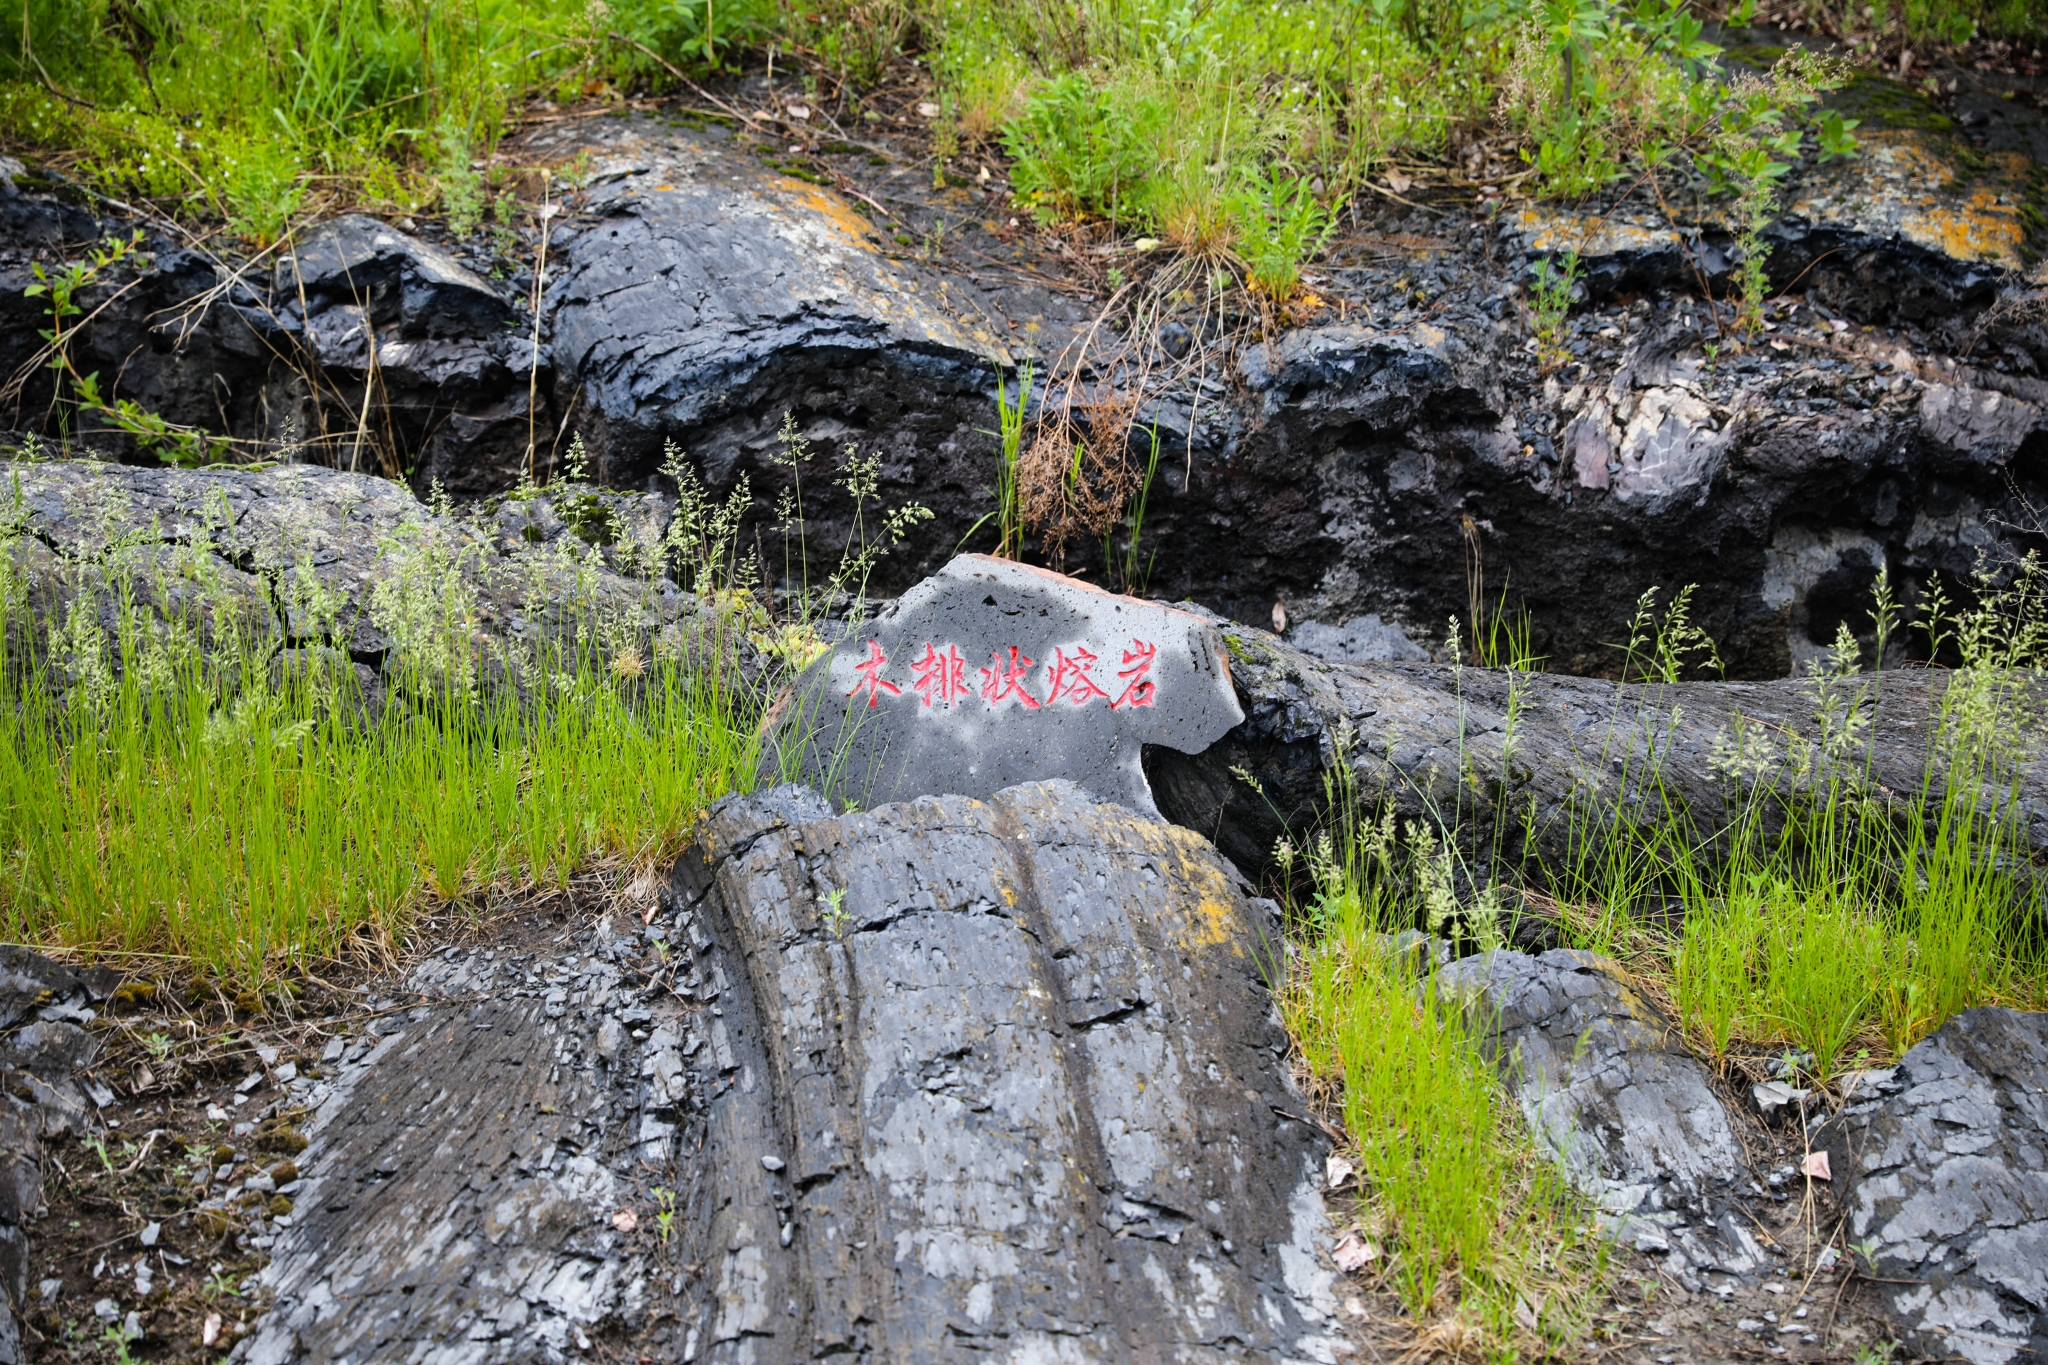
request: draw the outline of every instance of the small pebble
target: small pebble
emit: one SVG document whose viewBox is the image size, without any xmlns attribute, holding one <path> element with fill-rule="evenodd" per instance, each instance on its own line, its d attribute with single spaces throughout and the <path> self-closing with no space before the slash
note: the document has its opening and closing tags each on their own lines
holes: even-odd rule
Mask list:
<svg viewBox="0 0 2048 1365">
<path fill-rule="evenodd" d="M 770 1172 L 779 1172 L 784 1169 L 785 1163 L 781 1158 L 771 1155 L 765 1155 L 761 1157 L 761 1165 Z"/>
</svg>

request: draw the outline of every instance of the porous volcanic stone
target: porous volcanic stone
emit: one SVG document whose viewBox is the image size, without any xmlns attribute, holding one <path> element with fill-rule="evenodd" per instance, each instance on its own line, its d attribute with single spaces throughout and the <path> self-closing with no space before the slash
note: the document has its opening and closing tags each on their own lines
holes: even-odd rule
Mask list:
<svg viewBox="0 0 2048 1365">
<path fill-rule="evenodd" d="M 1327 1144 L 1289 1082 L 1286 1041 L 1261 975 L 1261 951 L 1279 933 L 1273 906 L 1247 899 L 1236 873 L 1198 835 L 1089 799 L 1071 782 L 1016 786 L 985 802 L 952 795 L 837 817 L 809 790 L 790 786 L 716 807 L 676 869 L 676 887 L 716 943 L 711 964 L 730 987 L 693 1066 L 710 1104 L 679 1217 L 679 1263 L 704 1266 L 684 1288 L 685 1361 L 793 1361 L 833 1355 L 890 1362 L 1328 1360 L 1342 1345 L 1333 1323 L 1320 1171 Z"/>
<path fill-rule="evenodd" d="M 1816 1142 L 1830 1149 L 1832 1170 L 1847 1210 L 1851 1242 L 1874 1242 L 1876 1295 L 1916 1353 L 1984 1365 L 2048 1358 L 2048 1014 L 1981 1007 L 1957 1015 L 1907 1053 L 1893 1072 L 1872 1079 L 1865 1102 L 1849 1104 Z"/>
<path fill-rule="evenodd" d="M 1556 950 L 1535 956 L 1506 949 L 1468 957 L 1437 973 L 1439 990 L 1466 999 L 1471 1017 L 1486 1029 L 1487 1049 L 1518 1098 L 1534 1132 L 1575 1185 L 1598 1200 L 1604 1227 L 1620 1241 L 1657 1255 L 1680 1282 L 1697 1290 L 1705 1270 L 1751 1276 L 1767 1264 L 1764 1254 L 1725 1197 L 1746 1166 L 1734 1127 L 1705 1070 L 1664 1018 L 1632 989 L 1615 963 L 1586 951 Z"/>
<path fill-rule="evenodd" d="M 1158 814 L 1141 763 L 1142 745 L 1197 753 L 1242 721 L 1221 636 L 1210 622 L 1194 614 L 1111 593 L 1046 570 L 979 555 L 961 556 L 850 634 L 791 685 L 767 760 L 770 767 L 797 774 L 838 801 L 871 806 L 922 795 L 988 796 L 1018 782 L 1063 777 L 1142 814 Z"/>
</svg>

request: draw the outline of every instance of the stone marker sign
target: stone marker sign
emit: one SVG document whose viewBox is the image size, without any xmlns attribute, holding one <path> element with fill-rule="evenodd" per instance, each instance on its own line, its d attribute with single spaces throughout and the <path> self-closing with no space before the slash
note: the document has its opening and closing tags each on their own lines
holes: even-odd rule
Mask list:
<svg viewBox="0 0 2048 1365">
<path fill-rule="evenodd" d="M 1162 745 L 1190 754 L 1200 752 L 1243 720 L 1220 632 L 1198 615 L 1105 591 L 1046 570 L 979 555 L 965 555 L 912 589 L 807 669 L 776 708 L 764 762 L 776 776 L 806 782 L 836 799 L 866 808 L 922 795 L 986 796 L 1021 782 L 1067 777 L 1095 795 L 1147 815 L 1158 814 L 1141 765 L 1142 745 Z"/>
</svg>

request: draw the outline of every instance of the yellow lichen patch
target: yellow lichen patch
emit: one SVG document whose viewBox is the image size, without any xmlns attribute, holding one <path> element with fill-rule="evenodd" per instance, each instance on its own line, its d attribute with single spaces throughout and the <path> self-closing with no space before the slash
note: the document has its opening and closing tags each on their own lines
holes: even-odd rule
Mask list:
<svg viewBox="0 0 2048 1365">
<path fill-rule="evenodd" d="M 778 177 L 778 187 L 789 193 L 820 218 L 827 222 L 855 248 L 872 253 L 879 250 L 872 223 L 860 214 L 841 196 L 823 188 L 791 177 Z"/>
<path fill-rule="evenodd" d="M 1670 247 L 1678 242 L 1677 234 L 1667 229 L 1643 227 L 1623 220 L 1585 215 L 1556 214 L 1528 207 L 1518 214 L 1518 225 L 1530 238 L 1530 252 L 1541 254 L 1576 252 L 1588 256 L 1605 256 L 1627 251 L 1638 251 Z"/>
<path fill-rule="evenodd" d="M 1193 836 L 1174 828 L 1169 832 L 1174 846 L 1169 852 L 1177 864 L 1179 881 L 1187 888 L 1192 905 L 1182 922 L 1171 929 L 1180 947 L 1191 950 L 1228 945 L 1233 956 L 1243 957 L 1245 923 L 1236 911 L 1228 880 L 1207 852 L 1197 844 Z"/>
<path fill-rule="evenodd" d="M 1878 236 L 1893 236 L 1955 260 L 2018 269 L 2027 232 L 2023 214 L 2027 171 L 2024 159 L 2004 154 L 1990 158 L 1991 170 L 1971 178 L 1964 189 L 1952 189 L 1962 177 L 1959 165 L 1922 132 L 1909 129 L 1876 129 L 1857 133 L 1862 150 L 1857 158 L 1835 169 L 1812 192 L 1790 205 L 1790 213 L 1816 224 L 1847 226 Z"/>
</svg>

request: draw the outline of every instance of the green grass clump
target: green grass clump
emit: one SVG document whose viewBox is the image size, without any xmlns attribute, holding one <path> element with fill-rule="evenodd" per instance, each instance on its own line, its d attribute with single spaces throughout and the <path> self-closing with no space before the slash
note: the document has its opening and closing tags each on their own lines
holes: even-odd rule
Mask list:
<svg viewBox="0 0 2048 1365">
<path fill-rule="evenodd" d="M 1606 1269 L 1604 1245 L 1594 1231 L 1591 1209 L 1570 1191 L 1559 1168 L 1541 1159 L 1519 1108 L 1508 1100 L 1461 1001 L 1439 995 L 1427 963 L 1394 935 L 1418 922 L 1441 924 L 1447 909 L 1454 910 L 1447 854 L 1426 835 L 1413 835 L 1402 860 L 1389 822 L 1363 830 L 1353 821 L 1354 841 L 1317 843 L 1308 853 L 1315 902 L 1296 917 L 1311 939 L 1279 990 L 1284 1019 L 1316 1086 L 1330 1095 L 1356 1150 L 1361 1177 L 1360 1223 L 1388 1254 L 1377 1268 L 1417 1321 L 1431 1322 L 1429 1340 L 1451 1352 L 1502 1358 L 1556 1355 L 1587 1333 Z M 1402 861 L 1414 876 L 1396 875 Z"/>
<path fill-rule="evenodd" d="M 595 598 L 578 605 L 576 557 L 535 552 L 528 619 L 560 623 L 547 638 L 488 647 L 477 631 L 472 560 L 429 539 L 399 537 L 386 551 L 399 562 L 372 593 L 372 619 L 398 646 L 399 664 L 367 691 L 348 656 L 330 648 L 280 652 L 270 603 L 242 601 L 225 588 L 203 548 L 151 553 L 120 544 L 96 563 L 66 566 L 69 605 L 56 620 L 35 617 L 53 598 L 23 573 L 19 524 L 0 543 L 0 938 L 187 958 L 214 974 L 245 979 L 401 938 L 412 913 L 426 902 L 475 902 L 489 888 L 560 883 L 600 858 L 640 863 L 674 850 L 705 803 L 752 780 L 754 699 L 733 666 L 747 618 L 742 607 L 711 613 L 687 638 L 652 630 Z M 322 589 L 305 563 L 274 577 L 297 618 L 320 625 Z"/>
<path fill-rule="evenodd" d="M 761 709 L 782 683 L 825 650 L 818 624 L 825 611 L 861 613 L 870 571 L 927 512 L 914 504 L 879 512 L 869 530 L 880 459 L 845 450 L 835 479 L 860 509 L 835 569 L 812 583 L 802 542 L 802 472 L 815 454 L 787 420 L 779 462 L 793 477 L 781 509 L 788 580 L 772 612 L 744 524 L 752 500 L 745 481 L 722 503 L 710 498 L 673 446 L 664 468 L 679 496 L 656 542 L 625 538 L 590 494 L 558 489 L 554 497 L 583 534 L 485 563 L 489 527 L 470 527 L 441 499 L 433 517 L 387 528 L 365 610 L 393 655 L 368 685 L 338 646 L 286 644 L 280 622 L 300 641 L 346 641 L 358 624 L 307 559 L 265 570 L 253 597 L 222 572 L 211 538 L 233 518 L 209 501 L 177 543 L 120 521 L 116 497 L 106 498 L 100 548 L 57 561 L 41 547 L 19 484 L 0 514 L 0 940 L 185 958 L 216 975 L 246 981 L 400 939 L 423 905 L 481 905 L 489 892 L 560 883 L 598 860 L 646 866 L 675 853 L 708 802 L 754 785 L 761 763 Z M 489 636 L 482 627 L 486 576 L 515 591 L 524 634 Z M 544 492 L 522 484 L 514 501 Z"/>
<path fill-rule="evenodd" d="M 774 12 L 769 0 L 618 0 L 606 7 L 565 0 L 492 0 L 461 7 L 416 0 L 185 0 L 178 4 L 109 4 L 104 0 L 23 0 L 20 12 L 0 22 L 0 137 L 49 149 L 54 163 L 119 196 L 159 201 L 189 216 L 215 217 L 257 241 L 275 240 L 298 214 L 347 201 L 403 213 L 438 206 L 462 227 L 477 224 L 483 197 L 473 162 L 489 157 L 520 102 L 535 94 L 575 101 L 625 83 L 670 84 L 670 68 L 701 73 L 764 32 Z"/>
<path fill-rule="evenodd" d="M 1690 808 L 1664 785 L 1665 728 L 1678 725 L 1678 699 L 1629 692 L 1617 704 L 1624 754 L 1603 744 L 1585 760 L 1619 781 L 1585 776 L 1554 831 L 1535 829 L 1532 815 L 1473 801 L 1487 784 L 1475 780 L 1438 819 L 1440 846 L 1459 849 L 1462 880 L 1531 893 L 1569 943 L 1621 958 L 1713 1057 L 1791 1048 L 1810 1054 L 1815 1078 L 1897 1056 L 1962 1009 L 1994 1003 L 2034 1009 L 2048 1003 L 2048 905 L 2020 798 L 2030 744 L 2048 721 L 2048 565 L 2030 555 L 1998 571 L 1981 569 L 1963 608 L 1933 585 L 1920 623 L 1928 653 L 1949 663 L 1924 726 L 1929 756 L 1916 788 L 1894 792 L 1878 781 L 1873 760 L 1876 705 L 1899 674 L 1862 672 L 1863 648 L 1844 624 L 1829 655 L 1810 664 L 1803 686 L 1815 725 L 1802 736 L 1736 716 L 1713 740 L 1707 763 L 1725 787 L 1714 811 Z M 1690 588 L 1658 610 L 1653 590 L 1637 604 L 1623 663 L 1623 677 L 1657 686 L 1721 668 L 1716 644 L 1690 620 Z M 1500 908 L 1453 903 L 1410 923 L 1436 934 L 1499 920 Z M 1900 622 L 1888 580 L 1878 578 L 1872 620 L 1880 659 Z M 1360 847 L 1364 834 L 1340 832 L 1338 848 Z M 1523 684 L 1510 682 L 1511 726 Z"/>
</svg>

